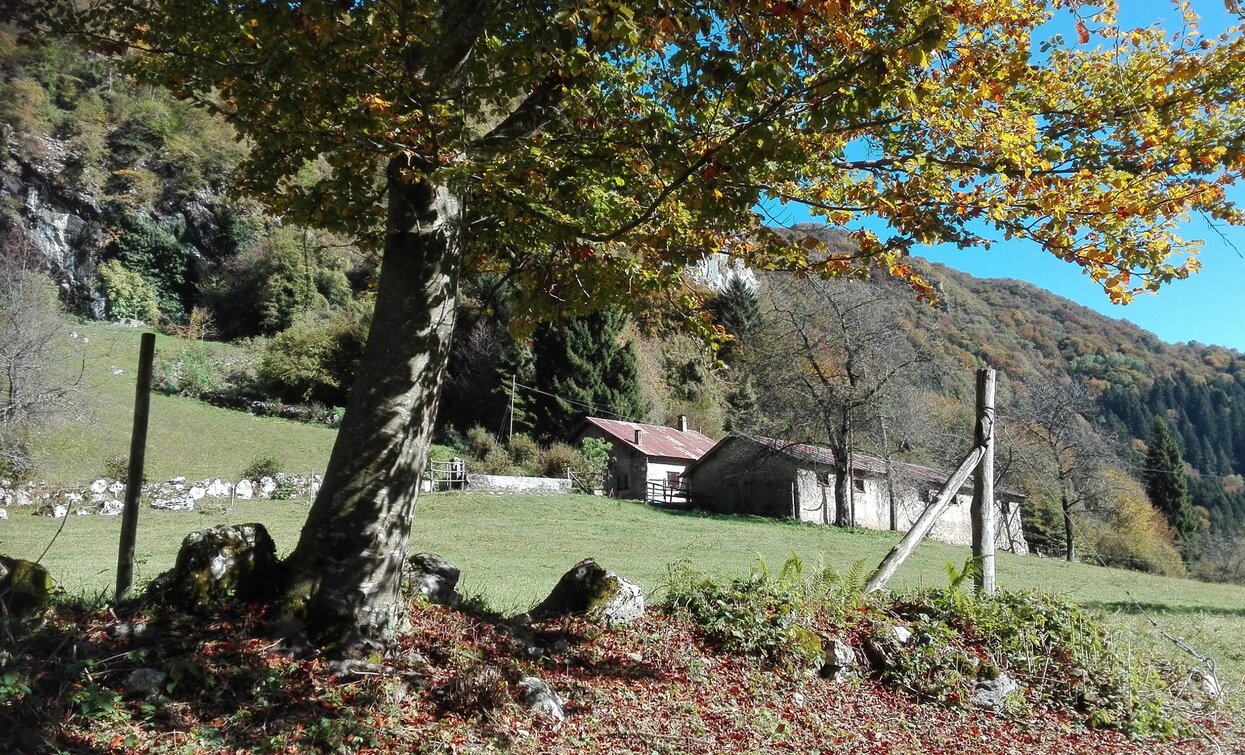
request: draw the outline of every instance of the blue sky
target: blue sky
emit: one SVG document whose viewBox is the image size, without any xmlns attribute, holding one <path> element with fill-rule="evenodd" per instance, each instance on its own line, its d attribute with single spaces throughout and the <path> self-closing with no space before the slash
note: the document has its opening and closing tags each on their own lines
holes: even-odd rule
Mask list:
<svg viewBox="0 0 1245 755">
<path fill-rule="evenodd" d="M 1170 284 L 1154 295 L 1139 295 L 1129 306 L 1113 305 L 1100 288 L 1072 264 L 1062 262 L 1031 244 L 999 241 L 988 251 L 980 249 L 961 250 L 951 249 L 917 250 L 920 255 L 979 277 L 1012 278 L 1027 281 L 1112 317 L 1129 320 L 1169 342 L 1195 341 L 1226 346 L 1245 352 L 1245 255 L 1245 228 L 1225 226 L 1213 228 L 1199 218 L 1184 226 L 1181 236 L 1205 241 L 1199 257 L 1203 270 L 1188 279 Z M 1128 28 L 1180 21 L 1179 15 L 1165 0 L 1119 0 L 1121 27 Z M 1234 18 L 1226 12 L 1223 0 L 1194 0 L 1192 5 L 1202 18 L 1202 32 L 1210 36 L 1232 26 Z M 787 224 L 809 221 L 806 211 L 793 205 L 781 207 L 768 206 L 774 220 Z M 1070 43 L 1076 39 L 1070 23 L 1053 23 L 1051 32 L 1061 31 Z"/>
</svg>

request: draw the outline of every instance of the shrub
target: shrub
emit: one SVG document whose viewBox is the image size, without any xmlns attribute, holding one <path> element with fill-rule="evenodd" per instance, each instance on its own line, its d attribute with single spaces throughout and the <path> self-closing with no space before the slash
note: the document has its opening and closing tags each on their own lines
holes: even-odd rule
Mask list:
<svg viewBox="0 0 1245 755">
<path fill-rule="evenodd" d="M 587 437 L 581 442 L 579 453 L 583 467 L 591 474 L 601 474 L 608 468 L 612 453 L 612 447 L 610 443 L 602 438 Z"/>
<path fill-rule="evenodd" d="M 341 385 L 326 367 L 334 347 L 332 331 L 316 323 L 304 321 L 276 335 L 263 348 L 257 366 L 257 377 L 274 392 L 284 397 L 303 401 L 340 389 Z"/>
<path fill-rule="evenodd" d="M 271 392 L 287 400 L 298 401 L 316 401 L 335 406 L 343 405 L 363 350 L 370 321 L 370 300 L 365 299 L 326 317 L 310 315 L 299 318 L 293 326 L 269 340 L 262 349 L 256 368 L 257 379 Z"/>
<path fill-rule="evenodd" d="M 468 430 L 466 437 L 467 450 L 475 459 L 483 459 L 499 450 L 500 444 L 496 437 L 484 428 L 477 425 Z"/>
<path fill-rule="evenodd" d="M 127 454 L 117 453 L 108 456 L 103 460 L 102 469 L 102 476 L 109 479 L 118 480 L 128 480 L 129 458 Z"/>
<path fill-rule="evenodd" d="M 540 456 L 540 447 L 534 439 L 525 434 L 516 434 L 510 438 L 508 445 L 510 455 L 515 465 L 526 468 L 532 468 L 538 463 Z"/>
<path fill-rule="evenodd" d="M 117 260 L 108 260 L 100 265 L 97 270 L 97 280 L 101 293 L 105 299 L 107 318 L 114 320 L 131 319 L 151 324 L 159 320 L 158 296 L 154 288 L 140 275 L 130 270 Z"/>
<path fill-rule="evenodd" d="M 999 673 L 993 662 L 975 661 L 962 651 L 948 650 L 952 638 L 967 647 L 980 647 L 1024 680 L 1032 695 L 1053 704 L 1068 704 L 1084 713 L 1090 726 L 1115 728 L 1138 736 L 1171 736 L 1176 726 L 1166 712 L 1160 690 L 1165 686 L 1154 667 L 1138 657 L 1118 651 L 1100 622 L 1064 597 L 1030 593 L 1001 592 L 991 596 L 953 590 L 928 590 L 895 604 L 894 614 L 909 621 L 915 637 L 909 651 L 897 655 L 898 665 L 885 673 L 891 681 L 942 700 L 965 699 L 974 680 Z"/>
<path fill-rule="evenodd" d="M 240 476 L 244 479 L 258 480 L 263 477 L 275 477 L 281 470 L 282 464 L 275 456 L 267 455 L 262 455 L 252 459 L 242 471 Z"/>
<path fill-rule="evenodd" d="M 126 268 L 141 275 L 155 291 L 160 314 L 179 322 L 185 318 L 185 304 L 190 298 L 192 286 L 191 265 L 194 258 L 194 248 L 178 239 L 184 227 L 158 223 L 135 213 L 125 213 L 116 220 L 121 232 L 107 248 L 108 255 L 123 263 Z"/>
<path fill-rule="evenodd" d="M 822 643 L 812 624 L 826 584 L 820 579 L 805 580 L 802 575 L 802 562 L 792 554 L 777 576 L 771 574 L 763 562 L 748 575 L 723 584 L 707 578 L 691 569 L 686 561 L 672 565 L 666 602 L 671 610 L 696 624 L 708 639 L 729 651 L 761 657 L 777 666 L 793 670 L 803 670 L 820 665 L 824 658 Z"/>
<path fill-rule="evenodd" d="M 166 394 L 194 397 L 219 391 L 229 383 L 230 366 L 226 361 L 216 357 L 210 348 L 199 342 L 193 342 L 175 357 L 162 355 L 153 368 L 153 388 Z"/>
<path fill-rule="evenodd" d="M 582 457 L 576 449 L 568 444 L 559 442 L 551 444 L 542 451 L 540 459 L 540 466 L 544 474 L 549 477 L 566 477 L 568 472 L 577 471 L 582 463 Z"/>
</svg>

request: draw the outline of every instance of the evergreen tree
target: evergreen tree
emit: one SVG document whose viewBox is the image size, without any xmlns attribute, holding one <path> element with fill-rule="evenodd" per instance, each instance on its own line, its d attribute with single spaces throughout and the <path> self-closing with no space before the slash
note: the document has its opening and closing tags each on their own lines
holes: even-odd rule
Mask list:
<svg viewBox="0 0 1245 755">
<path fill-rule="evenodd" d="M 1155 417 L 1152 427 L 1152 438 L 1146 460 L 1145 473 L 1145 489 L 1151 503 L 1164 514 L 1181 544 L 1186 560 L 1191 560 L 1196 537 L 1201 532 L 1201 526 L 1193 509 L 1184 464 L 1179 447 L 1167 422 L 1159 417 Z"/>
<path fill-rule="evenodd" d="M 547 438 L 564 440 L 568 438 L 588 416 L 642 420 L 646 417 L 647 409 L 641 396 L 634 347 L 621 341 L 620 334 L 627 316 L 618 310 L 607 310 L 542 326 L 534 337 L 535 385 L 539 391 L 534 402 L 537 432 Z"/>
<path fill-rule="evenodd" d="M 723 360 L 730 361 L 738 351 L 741 341 L 760 323 L 760 313 L 758 300 L 755 290 L 741 276 L 733 275 L 725 287 L 712 302 L 711 311 L 718 323 L 737 340 L 724 345 L 719 352 Z"/>
</svg>

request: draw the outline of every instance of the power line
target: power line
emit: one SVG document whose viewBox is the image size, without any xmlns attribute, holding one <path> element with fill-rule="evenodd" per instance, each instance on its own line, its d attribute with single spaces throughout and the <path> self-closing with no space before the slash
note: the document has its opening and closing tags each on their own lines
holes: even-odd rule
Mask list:
<svg viewBox="0 0 1245 755">
<path fill-rule="evenodd" d="M 569 398 L 533 387 L 516 383 L 512 383 L 515 388 L 521 388 L 539 394 L 551 397 L 567 403 L 579 406 L 589 410 L 595 414 L 604 414 L 625 421 L 641 423 L 642 420 L 632 417 L 620 414 L 599 408 L 596 404 L 589 403 Z"/>
</svg>

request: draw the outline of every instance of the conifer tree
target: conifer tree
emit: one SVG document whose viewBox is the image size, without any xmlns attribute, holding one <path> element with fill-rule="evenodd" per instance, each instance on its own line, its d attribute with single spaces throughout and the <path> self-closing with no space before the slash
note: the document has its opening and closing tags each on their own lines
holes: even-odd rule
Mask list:
<svg viewBox="0 0 1245 755">
<path fill-rule="evenodd" d="M 1151 444 L 1146 458 L 1145 477 L 1146 492 L 1152 504 L 1164 514 L 1180 542 L 1186 561 L 1191 560 L 1195 540 L 1202 528 L 1192 506 L 1188 483 L 1180 450 L 1168 424 L 1164 419 L 1157 417 L 1153 420 Z"/>
<path fill-rule="evenodd" d="M 589 315 L 543 326 L 537 331 L 533 345 L 536 367 L 535 384 L 538 389 L 534 408 L 538 433 L 550 439 L 567 439 L 587 416 L 643 420 L 648 412 L 641 395 L 634 346 L 621 341 L 620 334 L 627 316 L 619 310 L 604 310 Z"/>
<path fill-rule="evenodd" d="M 746 335 L 756 328 L 760 321 L 759 303 L 755 290 L 741 276 L 733 275 L 723 289 L 714 300 L 711 307 L 716 321 L 737 340 L 724 345 L 719 352 L 724 361 L 730 361 L 738 351 L 741 342 Z"/>
</svg>

